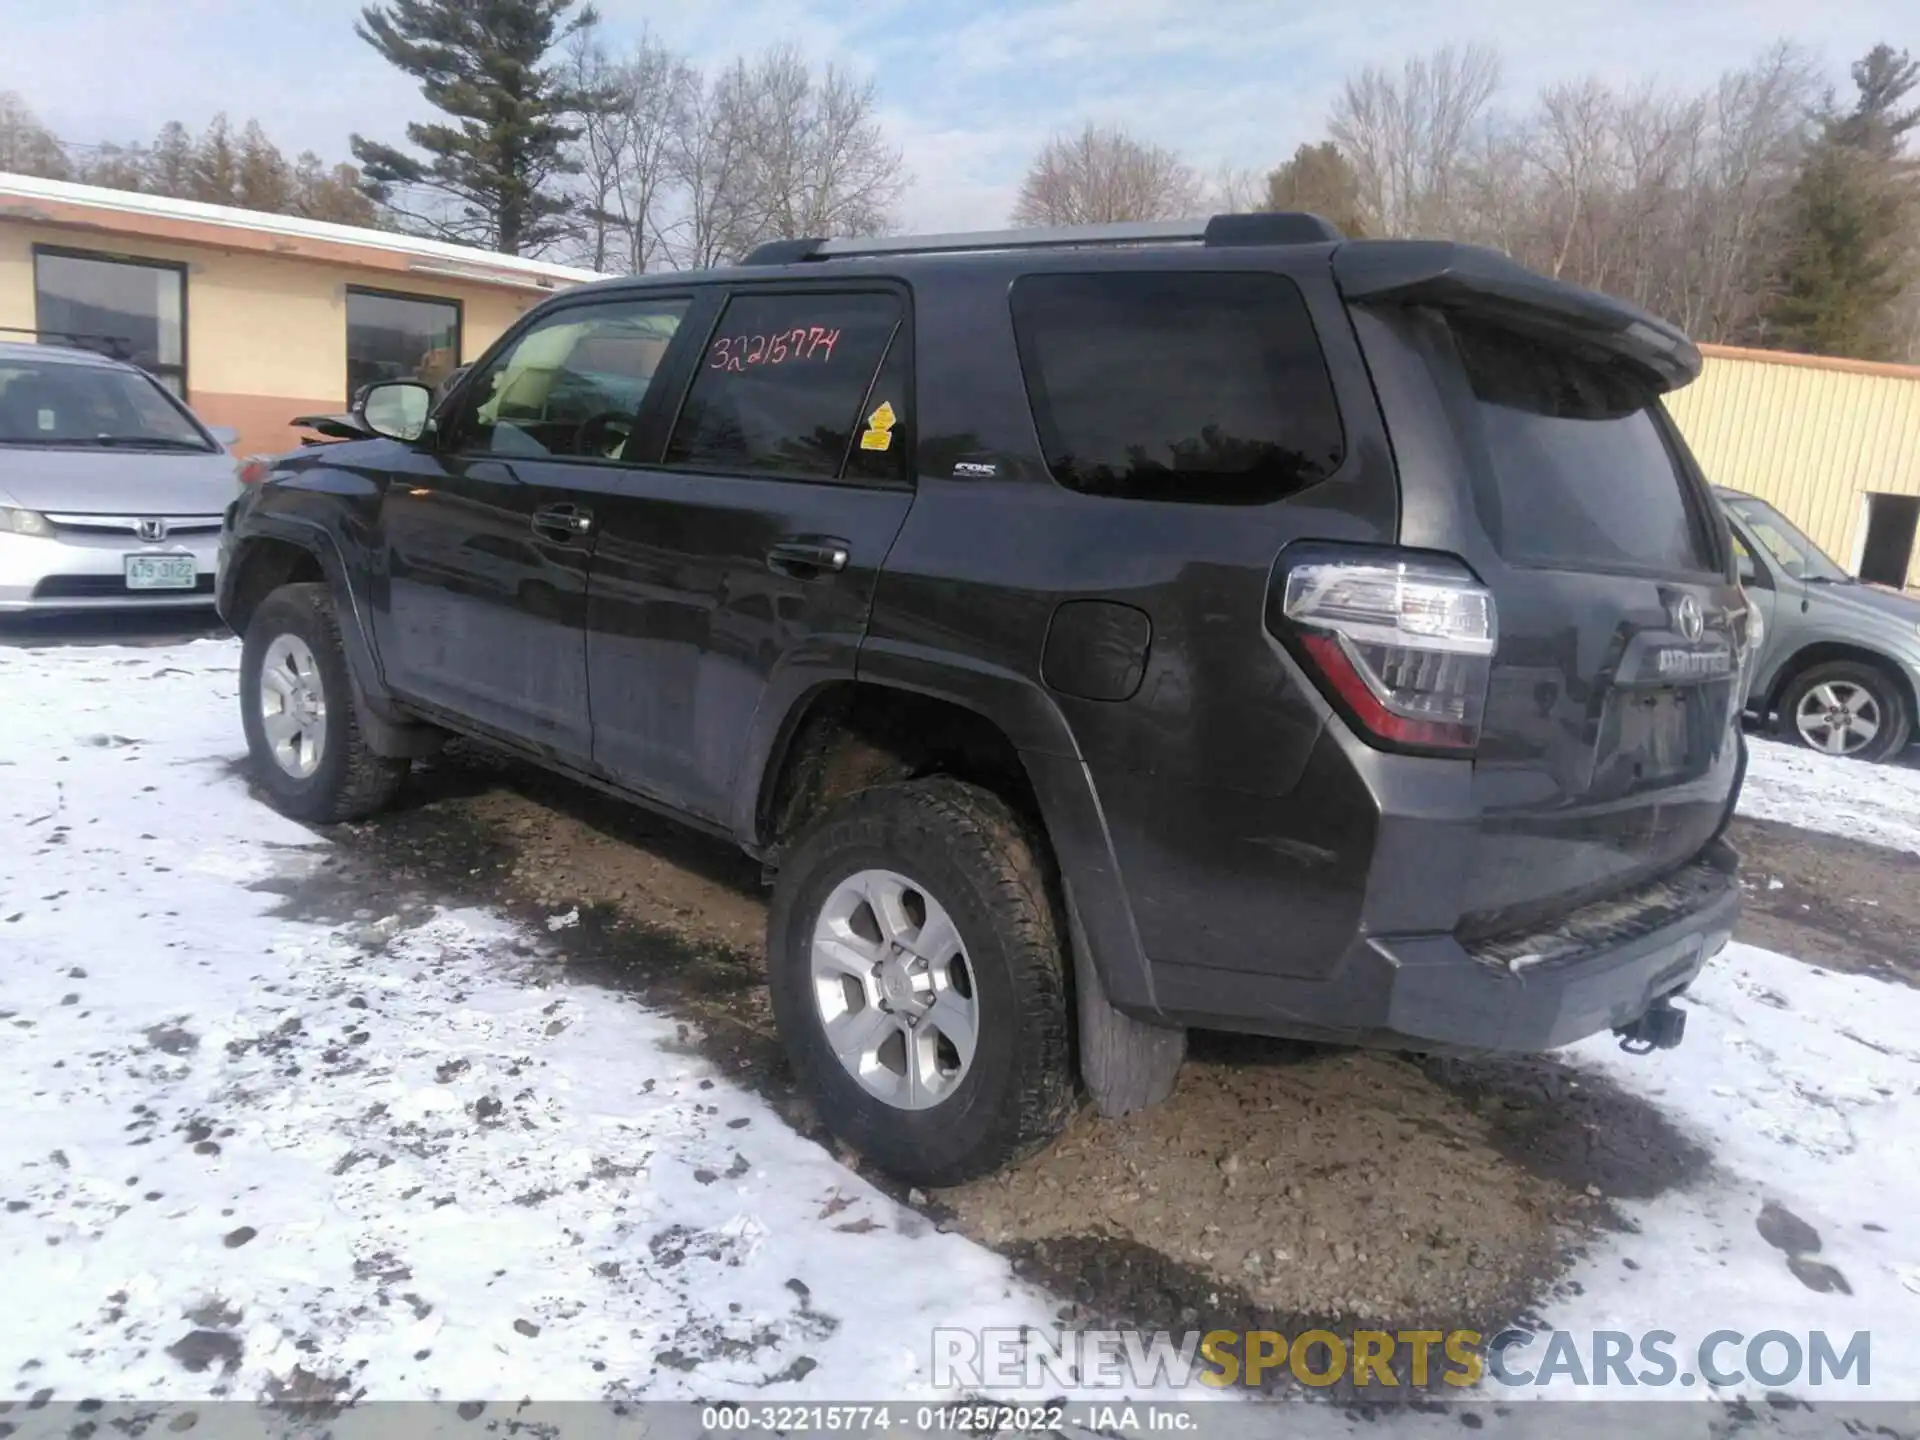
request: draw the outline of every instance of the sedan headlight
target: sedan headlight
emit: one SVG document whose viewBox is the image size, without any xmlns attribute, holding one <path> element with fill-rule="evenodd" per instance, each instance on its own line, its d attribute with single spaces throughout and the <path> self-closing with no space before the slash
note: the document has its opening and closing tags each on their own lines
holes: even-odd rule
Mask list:
<svg viewBox="0 0 1920 1440">
<path fill-rule="evenodd" d="M 45 537 L 54 534 L 53 529 L 43 514 L 31 510 L 0 507 L 0 529 L 23 535 Z"/>
</svg>

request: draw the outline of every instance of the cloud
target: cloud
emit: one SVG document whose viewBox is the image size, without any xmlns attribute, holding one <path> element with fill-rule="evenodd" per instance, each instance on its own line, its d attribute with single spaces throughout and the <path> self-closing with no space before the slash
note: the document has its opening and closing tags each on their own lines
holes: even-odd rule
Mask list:
<svg viewBox="0 0 1920 1440">
<path fill-rule="evenodd" d="M 1551 6 L 1532 0 L 1371 0 L 1366 6 L 1235 0 L 982 0 L 963 8 L 940 0 L 870 0 L 857 8 L 821 0 L 598 0 L 609 42 L 626 45 L 645 28 L 706 67 L 782 42 L 873 80 L 888 124 L 914 177 L 901 217 L 913 229 L 971 228 L 1001 223 L 1030 156 L 1049 135 L 1091 120 L 1117 123 L 1184 154 L 1204 172 L 1223 163 L 1264 170 L 1321 133 L 1342 79 L 1367 63 L 1390 66 L 1446 43 L 1491 43 L 1505 60 L 1504 102 L 1518 105 L 1544 84 L 1592 73 L 1619 84 L 1650 80 L 1697 86 L 1782 35 L 1809 41 L 1840 84 L 1848 61 L 1878 39 L 1912 39 L 1911 0 L 1856 0 L 1810 13 L 1802 0 L 1566 0 Z M 350 132 L 395 137 L 426 109 L 414 87 L 351 33 L 362 0 L 305 0 L 299 5 L 239 0 L 65 0 L 14 8 L 0 52 L 0 88 L 15 89 L 65 138 L 86 141 L 145 139 L 167 118 L 200 127 L 220 109 L 236 120 L 255 116 L 282 147 L 344 159 Z"/>
</svg>

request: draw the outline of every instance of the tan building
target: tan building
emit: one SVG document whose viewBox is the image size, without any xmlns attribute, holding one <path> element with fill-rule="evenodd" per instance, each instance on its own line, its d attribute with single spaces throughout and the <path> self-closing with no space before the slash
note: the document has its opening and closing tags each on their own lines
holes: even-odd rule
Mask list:
<svg viewBox="0 0 1920 1440">
<path fill-rule="evenodd" d="M 373 380 L 416 376 L 431 382 L 476 357 L 526 309 L 557 289 L 595 278 L 592 272 L 392 233 L 0 173 L 0 340 L 73 336 L 74 342 L 125 353 L 187 399 L 207 423 L 237 428 L 240 454 L 291 449 L 298 437 L 286 424 L 295 415 L 343 410 L 353 390 Z"/>
<path fill-rule="evenodd" d="M 1671 411 L 1711 482 L 1759 495 L 1780 509 L 1844 566 L 1863 578 L 1900 587 L 1920 581 L 1913 551 L 1920 514 L 1920 368 L 1709 345 L 1702 377 L 1669 399 Z"/>
</svg>

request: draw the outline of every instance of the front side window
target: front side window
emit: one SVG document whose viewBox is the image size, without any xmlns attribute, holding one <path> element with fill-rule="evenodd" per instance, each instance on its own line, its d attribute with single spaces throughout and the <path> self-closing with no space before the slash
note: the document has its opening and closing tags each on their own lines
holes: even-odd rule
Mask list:
<svg viewBox="0 0 1920 1440">
<path fill-rule="evenodd" d="M 900 427 L 905 405 L 904 390 L 888 412 L 868 403 L 879 367 L 902 320 L 900 300 L 886 293 L 791 293 L 736 296 L 730 301 L 704 353 L 668 445 L 666 464 L 694 469 L 808 479 L 871 478 L 876 469 L 897 475 L 905 445 Z M 862 459 L 849 469 L 848 457 L 865 440 Z M 876 410 L 887 424 L 871 424 Z"/>
<path fill-rule="evenodd" d="M 1027 391 L 1047 464 L 1059 484 L 1084 492 L 1138 500 L 1261 505 L 1289 496 L 1332 475 L 1344 455 L 1343 429 L 1324 358 L 1299 289 L 1283 276 L 1257 273 L 1138 272 L 1024 276 L 1013 289 L 1013 316 Z"/>
<path fill-rule="evenodd" d="M 564 307 L 525 332 L 463 391 L 465 412 L 454 424 L 454 448 L 509 456 L 621 459 L 642 405 L 690 302 L 663 298 Z"/>
<path fill-rule="evenodd" d="M 347 396 L 350 402 L 368 384 L 409 379 L 437 389 L 460 363 L 460 308 L 458 302 L 350 289 L 346 298 L 347 350 Z"/>
<path fill-rule="evenodd" d="M 125 370 L 65 361 L 0 360 L 0 446 L 38 446 L 54 448 L 109 448 L 210 451 L 216 448 L 150 377 Z"/>
<path fill-rule="evenodd" d="M 45 341 L 91 349 L 138 364 L 177 397 L 186 395 L 185 350 L 185 279 L 182 267 L 40 250 L 35 255 L 36 323 Z"/>
</svg>

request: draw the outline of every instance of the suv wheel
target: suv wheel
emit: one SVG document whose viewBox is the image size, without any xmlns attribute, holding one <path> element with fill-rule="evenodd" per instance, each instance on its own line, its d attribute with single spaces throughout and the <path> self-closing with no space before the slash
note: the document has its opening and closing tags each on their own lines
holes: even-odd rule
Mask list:
<svg viewBox="0 0 1920 1440">
<path fill-rule="evenodd" d="M 1910 738 L 1912 718 L 1900 687 L 1876 668 L 1856 662 L 1836 662 L 1813 666 L 1792 680 L 1780 709 L 1789 735 L 1801 744 L 1827 754 L 1871 761 L 1886 759 L 1902 750 Z"/>
<path fill-rule="evenodd" d="M 308 583 L 281 587 L 266 598 L 253 614 L 243 644 L 240 681 L 242 714 L 254 778 L 278 810 L 301 821 L 329 823 L 365 817 L 391 801 L 407 773 L 409 762 L 373 754 L 361 734 L 332 599 L 325 585 Z"/>
<path fill-rule="evenodd" d="M 1044 1145 L 1062 1129 L 1074 1109 L 1062 949 L 1037 843 L 1014 813 L 992 793 L 948 779 L 937 778 L 864 790 L 830 811 L 781 863 L 769 917 L 768 950 L 773 1005 L 787 1054 L 828 1128 L 893 1175 L 913 1183 L 944 1187 L 987 1173 Z"/>
</svg>

